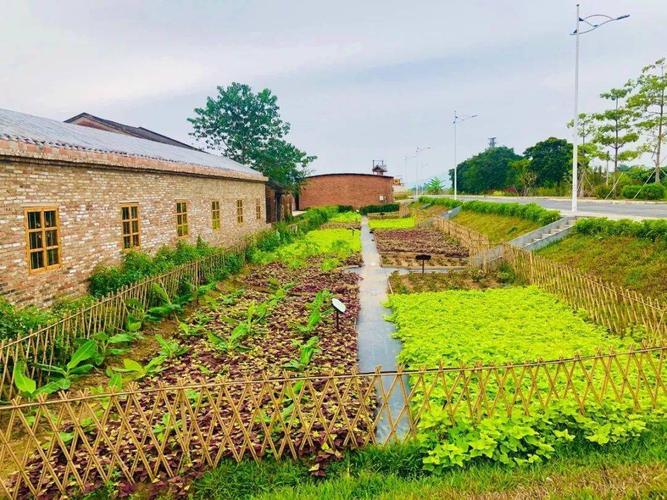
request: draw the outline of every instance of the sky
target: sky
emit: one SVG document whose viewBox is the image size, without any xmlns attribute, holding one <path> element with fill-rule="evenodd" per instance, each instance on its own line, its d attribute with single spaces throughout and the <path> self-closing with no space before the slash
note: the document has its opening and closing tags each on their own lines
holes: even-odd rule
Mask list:
<svg viewBox="0 0 667 500">
<path fill-rule="evenodd" d="M 435 176 L 444 177 L 454 164 L 453 114 L 479 115 L 458 125 L 457 156 L 459 161 L 486 148 L 490 136 L 518 152 L 548 136 L 569 137 L 566 123 L 573 115 L 574 49 L 575 2 L 562 0 L 372 1 L 258 1 L 58 0 L 0 0 L 0 107 L 61 120 L 84 111 L 127 124 L 145 127 L 195 145 L 187 118 L 220 86 L 236 81 L 271 90 L 277 95 L 282 117 L 293 125 L 289 141 L 318 158 L 311 167 L 315 173 L 370 172 L 373 160 L 385 160 L 391 175 L 403 177 L 409 184 Z M 599 94 L 636 76 L 643 66 L 667 55 L 667 6 L 664 0 L 592 0 L 582 3 L 582 14 L 630 14 L 630 18 L 581 36 L 580 112 L 603 110 Z"/>
</svg>

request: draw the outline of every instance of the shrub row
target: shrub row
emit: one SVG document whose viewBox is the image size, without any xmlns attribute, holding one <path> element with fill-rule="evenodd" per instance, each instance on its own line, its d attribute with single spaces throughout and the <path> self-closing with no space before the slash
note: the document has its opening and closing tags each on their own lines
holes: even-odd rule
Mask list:
<svg viewBox="0 0 667 500">
<path fill-rule="evenodd" d="M 622 189 L 622 197 L 629 199 L 656 200 L 662 200 L 665 196 L 665 189 L 662 185 L 653 183 L 644 185 L 635 184 L 627 185 Z"/>
<path fill-rule="evenodd" d="M 387 212 L 394 212 L 399 210 L 399 203 L 388 203 L 390 204 L 370 205 L 360 208 L 360 213 L 363 214 Z"/>
<path fill-rule="evenodd" d="M 586 218 L 577 220 L 575 228 L 578 233 L 597 236 L 628 236 L 655 241 L 659 240 L 667 242 L 667 220 L 663 219 L 637 221 L 627 220 L 609 220 L 605 218 Z"/>
<path fill-rule="evenodd" d="M 502 203 L 479 201 L 470 201 L 462 202 L 448 198 L 440 198 L 420 197 L 419 202 L 440 205 L 450 208 L 461 206 L 463 210 L 509 216 L 513 216 L 532 221 L 544 225 L 554 222 L 561 218 L 559 211 L 548 210 L 534 203 L 525 204 L 515 203 Z"/>
</svg>

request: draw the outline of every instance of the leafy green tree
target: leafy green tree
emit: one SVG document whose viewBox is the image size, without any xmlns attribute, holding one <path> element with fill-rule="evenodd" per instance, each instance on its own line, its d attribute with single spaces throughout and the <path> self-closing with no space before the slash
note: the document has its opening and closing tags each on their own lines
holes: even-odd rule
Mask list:
<svg viewBox="0 0 667 500">
<path fill-rule="evenodd" d="M 551 137 L 543 141 L 537 143 L 524 151 L 524 156 L 530 160 L 530 170 L 535 174 L 535 184 L 538 186 L 549 187 L 553 187 L 565 180 L 571 174 L 572 168 L 572 144 L 564 139 L 560 139 Z"/>
<path fill-rule="evenodd" d="M 642 152 L 638 149 L 631 147 L 638 141 L 639 137 L 634 125 L 638 115 L 637 111 L 626 106 L 625 101 L 631 91 L 631 87 L 627 85 L 622 88 L 617 88 L 601 94 L 602 98 L 613 101 L 613 108 L 593 115 L 598 124 L 595 142 L 601 146 L 611 149 L 615 172 L 620 162 L 634 159 Z"/>
<path fill-rule="evenodd" d="M 633 90 L 627 101 L 628 107 L 637 113 L 636 127 L 648 136 L 643 150 L 652 154 L 654 162 L 655 176 L 654 181 L 659 184 L 662 162 L 662 151 L 663 145 L 667 140 L 667 75 L 665 75 L 665 59 L 663 58 L 643 68 L 641 74 L 637 80 L 628 84 Z"/>
<path fill-rule="evenodd" d="M 457 165 L 457 188 L 460 192 L 479 193 L 496 189 L 503 189 L 511 184 L 514 174 L 510 164 L 521 158 L 513 149 L 504 146 L 500 146 L 487 149 Z M 453 170 L 449 175 L 453 183 Z"/>
<path fill-rule="evenodd" d="M 428 181 L 425 186 L 425 191 L 429 194 L 441 194 L 444 190 L 444 183 L 439 177 L 434 177 Z"/>
<path fill-rule="evenodd" d="M 204 142 L 207 148 L 220 151 L 227 157 L 256 169 L 271 179 L 296 192 L 304 178 L 308 175 L 308 166 L 316 157 L 307 154 L 285 140 L 291 125 L 281 119 L 276 97 L 268 88 L 255 93 L 249 85 L 235 82 L 226 87 L 218 86 L 218 96 L 207 98 L 205 106 L 194 110 L 195 116 L 187 119 L 193 126 L 192 135 L 197 139 Z"/>
<path fill-rule="evenodd" d="M 526 196 L 535 184 L 537 177 L 531 166 L 531 160 L 527 158 L 524 158 L 514 161 L 510 165 L 514 172 L 514 183 L 523 196 Z"/>
</svg>

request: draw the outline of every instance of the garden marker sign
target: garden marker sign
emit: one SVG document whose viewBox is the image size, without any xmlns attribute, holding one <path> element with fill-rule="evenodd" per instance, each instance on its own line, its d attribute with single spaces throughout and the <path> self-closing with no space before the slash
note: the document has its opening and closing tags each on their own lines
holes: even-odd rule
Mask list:
<svg viewBox="0 0 667 500">
<path fill-rule="evenodd" d="M 416 254 L 415 259 L 419 262 L 421 262 L 422 270 L 422 274 L 424 274 L 424 272 L 425 262 L 431 260 L 431 255 L 429 254 Z"/>
<path fill-rule="evenodd" d="M 346 308 L 345 304 L 340 301 L 340 300 L 336 298 L 332 298 L 331 303 L 335 311 L 335 322 L 336 330 L 339 330 L 339 315 L 340 313 L 344 313 L 346 312 Z"/>
</svg>

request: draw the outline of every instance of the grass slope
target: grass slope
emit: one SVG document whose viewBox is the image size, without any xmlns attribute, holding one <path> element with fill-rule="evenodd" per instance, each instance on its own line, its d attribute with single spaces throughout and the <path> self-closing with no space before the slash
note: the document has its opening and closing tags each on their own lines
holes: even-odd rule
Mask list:
<svg viewBox="0 0 667 500">
<path fill-rule="evenodd" d="M 609 281 L 667 301 L 667 242 L 654 242 L 629 236 L 601 236 L 576 233 L 539 251 L 540 255 L 575 267 Z"/>
<path fill-rule="evenodd" d="M 512 216 L 499 215 L 490 213 L 481 213 L 463 210 L 452 221 L 475 230 L 487 236 L 491 243 L 499 243 L 513 239 L 524 234 L 540 227 L 539 223 L 530 220 Z"/>
<path fill-rule="evenodd" d="M 640 438 L 623 444 L 601 448 L 594 445 L 580 446 L 568 445 L 550 462 L 521 467 L 509 468 L 483 462 L 463 469 L 448 470 L 438 475 L 428 475 L 421 469 L 419 451 L 412 445 L 393 446 L 380 449 L 372 447 L 348 454 L 341 461 L 331 465 L 324 479 L 313 478 L 308 472 L 309 464 L 302 462 L 283 461 L 278 463 L 268 460 L 259 463 L 245 462 L 238 464 L 226 462 L 197 481 L 192 487 L 192 498 L 211 500 L 239 498 L 274 499 L 334 499 L 383 498 L 388 499 L 461 498 L 477 496 L 534 498 L 550 496 L 586 498 L 626 496 L 631 497 L 659 497 L 667 492 L 667 424 L 653 429 Z"/>
</svg>

